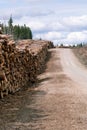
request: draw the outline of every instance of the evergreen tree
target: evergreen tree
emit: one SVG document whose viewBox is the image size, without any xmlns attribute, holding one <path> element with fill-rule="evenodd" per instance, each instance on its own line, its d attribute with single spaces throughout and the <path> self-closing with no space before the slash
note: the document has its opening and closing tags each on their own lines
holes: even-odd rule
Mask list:
<svg viewBox="0 0 87 130">
<path fill-rule="evenodd" d="M 12 16 L 11 14 L 9 21 L 8 21 L 9 33 L 10 34 L 12 35 L 13 31 L 13 24 L 12 26 L 13 22 Z"/>
<path fill-rule="evenodd" d="M 13 28 L 13 36 L 15 40 L 22 39 L 32 39 L 32 33 L 30 29 L 30 28 L 25 25 L 23 26 L 15 25 Z"/>
<path fill-rule="evenodd" d="M 27 38 L 32 39 L 32 32 L 30 28 L 28 26 L 27 31 L 27 36 L 28 34 Z"/>
<path fill-rule="evenodd" d="M 16 40 L 20 39 L 20 26 L 18 25 L 19 26 L 15 25 L 13 28 L 13 34 L 14 40 Z"/>
<path fill-rule="evenodd" d="M 13 36 L 14 40 L 23 39 L 32 39 L 32 33 L 31 29 L 24 24 L 24 26 L 21 26 L 17 25 L 13 26 L 13 20 L 11 15 L 8 21 L 8 26 L 3 24 L 2 25 L 2 30 L 4 34 L 8 34 Z"/>
</svg>

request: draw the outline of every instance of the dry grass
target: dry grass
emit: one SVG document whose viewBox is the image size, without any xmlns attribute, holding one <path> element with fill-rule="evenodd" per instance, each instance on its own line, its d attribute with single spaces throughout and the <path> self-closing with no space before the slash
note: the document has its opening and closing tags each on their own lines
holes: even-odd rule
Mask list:
<svg viewBox="0 0 87 130">
<path fill-rule="evenodd" d="M 73 49 L 74 54 L 78 57 L 79 61 L 87 67 L 87 47 L 79 47 L 81 48 L 77 48 Z"/>
</svg>

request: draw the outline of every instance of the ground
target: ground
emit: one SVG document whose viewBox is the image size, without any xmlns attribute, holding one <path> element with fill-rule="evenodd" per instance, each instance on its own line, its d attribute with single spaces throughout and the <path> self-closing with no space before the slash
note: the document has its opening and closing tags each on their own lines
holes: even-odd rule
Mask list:
<svg viewBox="0 0 87 130">
<path fill-rule="evenodd" d="M 51 55 L 48 62 L 47 63 L 46 69 L 43 73 L 38 76 L 38 82 L 36 88 L 30 89 L 32 90 L 26 88 L 26 89 L 19 92 L 14 95 L 11 95 L 0 101 L 0 130 L 87 130 L 87 85 L 86 80 L 87 82 L 87 75 L 86 77 L 87 72 L 86 68 L 80 64 L 70 49 L 53 49 L 49 50 L 49 55 Z"/>
</svg>

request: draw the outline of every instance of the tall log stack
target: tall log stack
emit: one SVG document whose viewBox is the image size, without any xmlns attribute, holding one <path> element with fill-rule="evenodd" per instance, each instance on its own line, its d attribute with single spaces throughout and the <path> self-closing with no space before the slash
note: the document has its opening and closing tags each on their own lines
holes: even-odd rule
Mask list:
<svg viewBox="0 0 87 130">
<path fill-rule="evenodd" d="M 40 40 L 34 41 L 36 40 L 26 40 L 18 41 L 16 44 L 14 41 L 10 41 L 8 36 L 0 34 L 0 95 L 2 99 L 4 95 L 8 95 L 8 93 L 13 93 L 23 87 L 32 83 L 36 82 L 37 78 L 37 76 L 41 71 L 44 65 L 46 57 L 47 57 L 48 48 L 49 48 L 53 47 L 53 43 L 49 41 L 44 41 Z"/>
</svg>

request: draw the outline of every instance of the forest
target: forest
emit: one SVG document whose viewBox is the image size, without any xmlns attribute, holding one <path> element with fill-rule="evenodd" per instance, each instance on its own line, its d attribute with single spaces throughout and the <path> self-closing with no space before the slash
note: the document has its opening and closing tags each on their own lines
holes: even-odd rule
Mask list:
<svg viewBox="0 0 87 130">
<path fill-rule="evenodd" d="M 8 23 L 9 24 L 5 25 L 2 23 L 0 24 L 2 31 L 3 34 L 7 34 L 11 36 L 14 40 L 27 39 L 32 39 L 32 32 L 30 28 L 31 27 L 27 27 L 26 24 L 22 25 L 23 26 L 17 25 L 13 25 L 13 19 L 11 15 L 8 21 Z"/>
</svg>

